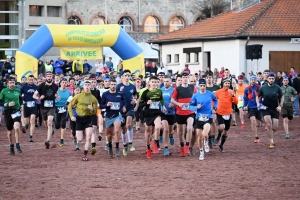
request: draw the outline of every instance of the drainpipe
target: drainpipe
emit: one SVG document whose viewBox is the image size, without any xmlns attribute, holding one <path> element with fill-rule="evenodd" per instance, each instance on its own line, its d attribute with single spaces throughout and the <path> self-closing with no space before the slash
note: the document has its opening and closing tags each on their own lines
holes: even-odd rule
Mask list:
<svg viewBox="0 0 300 200">
<path fill-rule="evenodd" d="M 250 41 L 250 37 L 248 35 L 247 40 L 247 41 L 245 45 L 245 65 L 244 63 L 245 75 L 247 75 L 248 74 L 247 69 L 246 65 L 247 66 L 246 52 L 246 47 Z M 252 70 L 252 69 L 251 68 L 251 70 Z"/>
<path fill-rule="evenodd" d="M 136 31 L 140 32 L 140 0 L 138 2 L 138 27 L 137 25 L 138 30 Z"/>
<path fill-rule="evenodd" d="M 161 62 L 160 57 L 160 50 L 154 47 L 153 48 L 153 43 L 151 43 L 151 48 L 154 50 L 158 52 L 158 62 L 160 63 Z"/>
</svg>

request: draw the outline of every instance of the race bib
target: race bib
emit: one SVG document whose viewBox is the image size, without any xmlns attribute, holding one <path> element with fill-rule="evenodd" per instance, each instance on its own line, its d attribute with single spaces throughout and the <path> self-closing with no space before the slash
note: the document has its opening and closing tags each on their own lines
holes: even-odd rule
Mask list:
<svg viewBox="0 0 300 200">
<path fill-rule="evenodd" d="M 261 104 L 260 109 L 265 110 L 269 107 L 262 105 L 264 104 Z"/>
<path fill-rule="evenodd" d="M 66 108 L 64 107 L 57 107 L 58 114 L 59 113 L 65 113 L 66 112 Z"/>
<path fill-rule="evenodd" d="M 35 101 L 28 101 L 27 100 L 26 105 L 28 108 L 35 107 Z"/>
<path fill-rule="evenodd" d="M 182 106 L 182 110 L 190 110 L 189 107 L 190 105 L 189 104 L 185 104 Z"/>
<path fill-rule="evenodd" d="M 112 102 L 111 106 L 110 107 L 111 110 L 119 110 L 120 108 L 120 103 L 118 102 Z"/>
<path fill-rule="evenodd" d="M 160 102 L 152 102 L 150 105 L 150 109 L 159 109 Z"/>
<path fill-rule="evenodd" d="M 8 69 L 8 73 L 11 73 L 11 69 Z"/>
<path fill-rule="evenodd" d="M 16 119 L 14 118 L 19 117 L 21 116 L 21 112 L 19 110 L 18 112 L 11 114 L 12 119 Z"/>
<path fill-rule="evenodd" d="M 204 122 L 209 120 L 209 115 L 207 114 L 200 114 L 198 120 Z"/>
<path fill-rule="evenodd" d="M 230 115 L 224 115 L 221 117 L 225 120 L 229 120 L 230 119 Z"/>
<path fill-rule="evenodd" d="M 50 107 L 48 108 L 53 107 L 53 100 L 45 100 L 44 103 L 44 107 Z"/>
<path fill-rule="evenodd" d="M 243 95 L 239 95 L 238 98 L 239 101 L 243 101 L 244 99 L 243 100 Z"/>
</svg>

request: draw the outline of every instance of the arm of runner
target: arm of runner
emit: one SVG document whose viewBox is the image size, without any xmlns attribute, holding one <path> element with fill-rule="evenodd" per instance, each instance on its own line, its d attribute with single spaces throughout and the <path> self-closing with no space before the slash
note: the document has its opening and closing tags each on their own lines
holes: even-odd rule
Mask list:
<svg viewBox="0 0 300 200">
<path fill-rule="evenodd" d="M 73 99 L 71 101 L 68 106 L 68 111 L 70 118 L 74 117 L 73 108 L 77 103 L 78 101 L 78 96 L 80 95 L 75 95 Z"/>
<path fill-rule="evenodd" d="M 100 104 L 100 109 L 106 109 L 107 105 L 106 99 L 106 95 L 107 94 L 103 93 Z"/>
<path fill-rule="evenodd" d="M 213 107 L 215 111 L 217 109 L 218 105 L 218 100 L 216 96 L 214 96 L 216 95 L 212 93 L 212 99 L 214 102 L 214 107 Z"/>
<path fill-rule="evenodd" d="M 197 101 L 195 94 L 194 94 L 191 99 L 189 109 L 195 112 L 197 112 L 197 103 L 196 105 Z"/>
<path fill-rule="evenodd" d="M 147 104 L 147 95 L 146 97 L 147 92 L 145 91 L 144 91 L 140 99 L 139 107 L 140 106 L 141 107 L 145 107 Z"/>
<path fill-rule="evenodd" d="M 243 96 L 244 102 L 243 100 L 244 104 L 243 107 L 247 107 L 248 103 L 248 87 L 246 87 L 244 91 L 244 98 Z"/>
</svg>

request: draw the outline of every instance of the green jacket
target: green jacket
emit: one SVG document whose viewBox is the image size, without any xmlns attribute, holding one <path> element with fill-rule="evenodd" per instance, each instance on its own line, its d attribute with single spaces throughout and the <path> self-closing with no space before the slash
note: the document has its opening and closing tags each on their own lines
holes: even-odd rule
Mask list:
<svg viewBox="0 0 300 200">
<path fill-rule="evenodd" d="M 285 87 L 286 86 L 282 86 L 280 87 L 282 91 L 284 97 L 284 101 L 283 106 L 288 107 L 293 107 L 293 101 L 292 103 L 291 98 L 293 95 L 297 95 L 297 91 L 292 87 L 288 85 Z"/>
<path fill-rule="evenodd" d="M 12 91 L 10 88 L 5 88 L 1 91 L 0 96 L 0 101 L 1 99 L 4 103 L 4 104 L 12 102 L 15 102 L 15 105 L 11 107 L 4 107 L 4 110 L 9 110 L 7 109 L 16 110 L 20 110 L 20 108 L 21 92 L 19 88 L 15 87 Z"/>
</svg>

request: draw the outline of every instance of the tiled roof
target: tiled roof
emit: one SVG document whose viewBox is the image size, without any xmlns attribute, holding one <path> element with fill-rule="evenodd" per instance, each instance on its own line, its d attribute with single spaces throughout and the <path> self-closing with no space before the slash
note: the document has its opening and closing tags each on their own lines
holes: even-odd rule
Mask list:
<svg viewBox="0 0 300 200">
<path fill-rule="evenodd" d="M 263 0 L 262 2 L 252 6 L 252 7 L 239 11 L 230 11 L 202 21 L 171 33 L 165 34 L 148 41 L 150 42 L 163 42 L 199 39 L 222 38 L 232 38 L 250 36 L 275 37 L 300 36 L 300 0 Z"/>
</svg>

